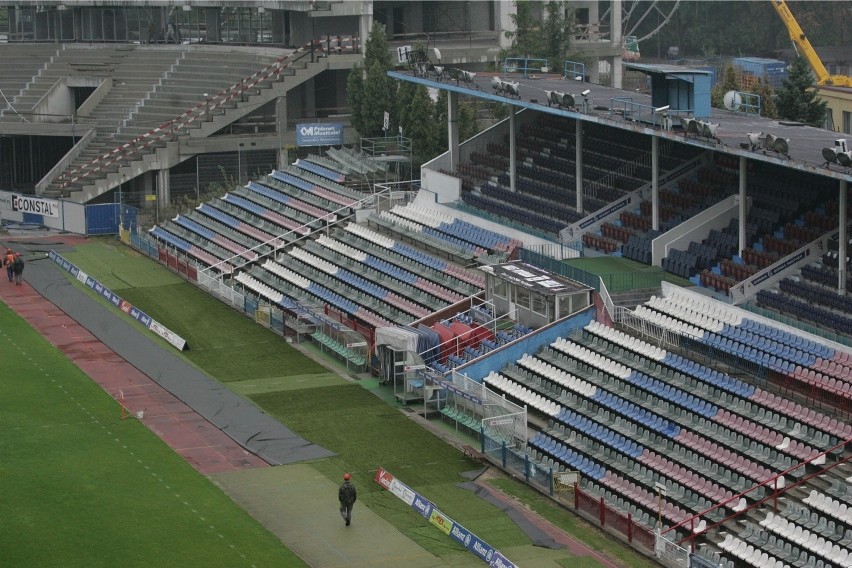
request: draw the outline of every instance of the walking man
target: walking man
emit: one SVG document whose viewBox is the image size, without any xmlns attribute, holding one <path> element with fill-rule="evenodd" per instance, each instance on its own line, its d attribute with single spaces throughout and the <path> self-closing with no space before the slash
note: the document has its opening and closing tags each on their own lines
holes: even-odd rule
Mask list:
<svg viewBox="0 0 852 568">
<path fill-rule="evenodd" d="M 19 252 L 15 254 L 13 265 L 13 269 L 16 285 L 21 285 L 22 281 L 22 275 L 24 268 L 24 260 Z"/>
<path fill-rule="evenodd" d="M 352 510 L 354 504 L 357 498 L 357 491 L 351 480 L 351 475 L 348 473 L 344 474 L 344 480 L 339 489 L 338 494 L 340 505 L 340 513 L 345 522 L 346 526 L 349 526 L 351 522 Z"/>
</svg>

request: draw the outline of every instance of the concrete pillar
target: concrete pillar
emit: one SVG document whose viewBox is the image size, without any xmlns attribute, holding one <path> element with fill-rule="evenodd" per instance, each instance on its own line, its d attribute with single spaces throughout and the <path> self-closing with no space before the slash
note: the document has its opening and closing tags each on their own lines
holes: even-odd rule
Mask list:
<svg viewBox="0 0 852 568">
<path fill-rule="evenodd" d="M 844 179 L 839 181 L 839 238 L 839 258 L 838 295 L 845 295 L 846 291 L 847 245 L 848 238 L 847 225 L 847 213 L 848 181 Z"/>
<path fill-rule="evenodd" d="M 306 116 L 312 119 L 316 118 L 316 110 L 315 87 L 315 79 L 311 79 L 303 83 L 304 93 L 304 107 Z"/>
<path fill-rule="evenodd" d="M 739 206 L 738 233 L 738 253 L 741 257 L 747 245 L 746 225 L 747 213 L 746 205 L 747 167 L 747 159 L 744 155 L 739 157 L 739 197 L 740 201 Z"/>
<path fill-rule="evenodd" d="M 368 38 L 374 22 L 372 7 L 372 2 L 366 2 L 362 2 L 362 14 L 359 18 L 359 40 L 361 52 L 363 53 L 365 44 Z"/>
<path fill-rule="evenodd" d="M 287 115 L 287 96 L 279 96 L 276 101 L 276 130 L 278 138 L 278 147 L 277 168 L 285 167 L 289 161 L 288 153 L 284 143 L 286 133 L 288 128 Z"/>
<path fill-rule="evenodd" d="M 582 138 L 582 120 L 575 120 L 575 179 L 576 201 L 576 209 L 582 216 L 584 208 L 583 195 L 583 164 L 582 151 L 583 147 Z"/>
<path fill-rule="evenodd" d="M 507 49 L 511 47 L 511 40 L 505 36 L 504 32 L 508 31 L 515 32 L 516 28 L 511 16 L 517 12 L 515 2 L 501 2 L 494 2 L 497 13 L 496 15 L 499 46 L 502 49 Z"/>
<path fill-rule="evenodd" d="M 652 200 L 652 230 L 659 231 L 659 150 L 658 137 L 654 134 L 652 137 L 652 163 L 651 167 L 652 171 Z"/>
<path fill-rule="evenodd" d="M 513 105 L 509 105 L 509 125 L 510 155 L 509 159 L 510 175 L 510 190 L 514 192 L 516 189 L 516 107 Z"/>
<path fill-rule="evenodd" d="M 611 41 L 614 47 L 620 49 L 622 46 L 622 13 L 620 1 L 615 1 L 610 3 L 611 8 L 610 19 Z M 620 55 L 612 58 L 611 77 L 611 87 L 618 89 L 622 89 L 622 59 Z"/>
<path fill-rule="evenodd" d="M 448 92 L 448 143 L 450 162 L 450 171 L 456 171 L 459 164 L 459 136 L 458 115 L 459 101 L 457 92 Z"/>
<path fill-rule="evenodd" d="M 161 211 L 166 207 L 170 206 L 170 189 L 169 170 L 166 168 L 164 169 L 157 170 L 157 202 L 158 210 Z"/>
</svg>

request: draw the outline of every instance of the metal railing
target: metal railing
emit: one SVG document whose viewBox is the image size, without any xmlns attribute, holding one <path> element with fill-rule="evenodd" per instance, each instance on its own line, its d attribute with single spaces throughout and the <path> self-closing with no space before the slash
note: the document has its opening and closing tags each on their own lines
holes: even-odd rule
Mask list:
<svg viewBox="0 0 852 568">
<path fill-rule="evenodd" d="M 72 184 L 89 177 L 134 153 L 145 149 L 158 142 L 174 140 L 181 130 L 186 129 L 197 120 L 209 120 L 213 112 L 234 100 L 241 97 L 248 91 L 266 83 L 280 80 L 281 73 L 288 69 L 292 64 L 316 53 L 330 53 L 357 52 L 358 40 L 356 36 L 337 37 L 333 47 L 331 41 L 316 40 L 297 49 L 285 58 L 281 58 L 274 63 L 226 88 L 214 96 L 200 102 L 176 117 L 120 146 L 61 176 L 60 190 L 64 190 Z"/>
<path fill-rule="evenodd" d="M 75 160 L 95 137 L 97 134 L 96 128 L 92 128 L 58 161 L 54 167 L 49 170 L 35 186 L 35 191 L 36 195 L 41 195 L 56 178 L 63 171 Z"/>
</svg>

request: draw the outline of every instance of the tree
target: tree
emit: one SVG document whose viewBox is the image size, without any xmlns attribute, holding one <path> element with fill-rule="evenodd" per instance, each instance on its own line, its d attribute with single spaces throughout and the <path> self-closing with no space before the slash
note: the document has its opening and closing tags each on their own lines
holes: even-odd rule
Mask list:
<svg viewBox="0 0 852 568">
<path fill-rule="evenodd" d="M 348 75 L 347 80 L 347 99 L 351 109 L 351 123 L 357 132 L 361 132 L 365 129 L 365 125 L 363 113 L 363 99 L 365 86 L 364 83 L 364 71 L 360 64 L 355 64 Z"/>
<path fill-rule="evenodd" d="M 513 42 L 507 56 L 535 57 L 544 51 L 538 27 L 541 11 L 541 2 L 530 0 L 515 0 L 515 14 L 509 14 L 516 30 L 504 32 L 505 37 Z"/>
<path fill-rule="evenodd" d="M 761 106 L 761 116 L 768 118 L 778 118 L 778 110 L 775 100 L 776 96 L 773 88 L 765 78 L 759 82 L 756 94 L 760 96 Z"/>
<path fill-rule="evenodd" d="M 788 120 L 796 121 L 817 127 L 823 127 L 825 119 L 827 102 L 818 99 L 818 86 L 806 59 L 800 56 L 795 59 L 790 67 L 788 75 L 778 93 L 778 100 L 777 104 L 779 117 Z"/>
<path fill-rule="evenodd" d="M 724 108 L 723 100 L 724 96 L 727 92 L 732 90 L 737 91 L 742 91 L 735 68 L 730 63 L 724 67 L 722 81 L 711 89 L 711 102 L 713 107 L 720 108 Z"/>
<path fill-rule="evenodd" d="M 387 73 L 393 66 L 384 26 L 380 22 L 375 22 L 365 45 L 365 57 L 363 66 L 357 65 L 352 68 L 347 79 L 347 97 L 352 109 L 352 124 L 361 136 L 369 137 L 383 135 L 384 112 L 388 112 L 391 116 L 390 130 L 396 131 L 398 121 L 395 102 L 397 83 L 387 78 Z"/>
<path fill-rule="evenodd" d="M 417 85 L 410 104 L 410 108 L 407 117 L 409 123 L 407 127 L 403 126 L 404 135 L 412 140 L 412 162 L 415 169 L 436 155 L 438 151 L 437 142 L 438 129 L 434 117 L 434 111 L 432 101 L 425 86 Z"/>
<path fill-rule="evenodd" d="M 565 60 L 569 58 L 571 44 L 570 40 L 575 23 L 574 12 L 568 9 L 563 1 L 549 0 L 545 6 L 547 12 L 542 31 L 543 51 L 541 55 L 548 61 L 548 66 L 552 69 L 561 69 Z"/>
</svg>

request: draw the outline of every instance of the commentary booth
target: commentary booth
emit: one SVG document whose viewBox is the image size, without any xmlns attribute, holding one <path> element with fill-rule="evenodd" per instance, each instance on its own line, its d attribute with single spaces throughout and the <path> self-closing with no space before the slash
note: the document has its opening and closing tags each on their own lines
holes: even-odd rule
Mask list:
<svg viewBox="0 0 852 568">
<path fill-rule="evenodd" d="M 584 309 L 592 305 L 594 288 L 521 261 L 514 261 L 506 263 L 479 267 L 486 275 L 486 300 L 494 305 L 497 316 L 506 315 L 520 324 L 536 329 Z"/>
</svg>

